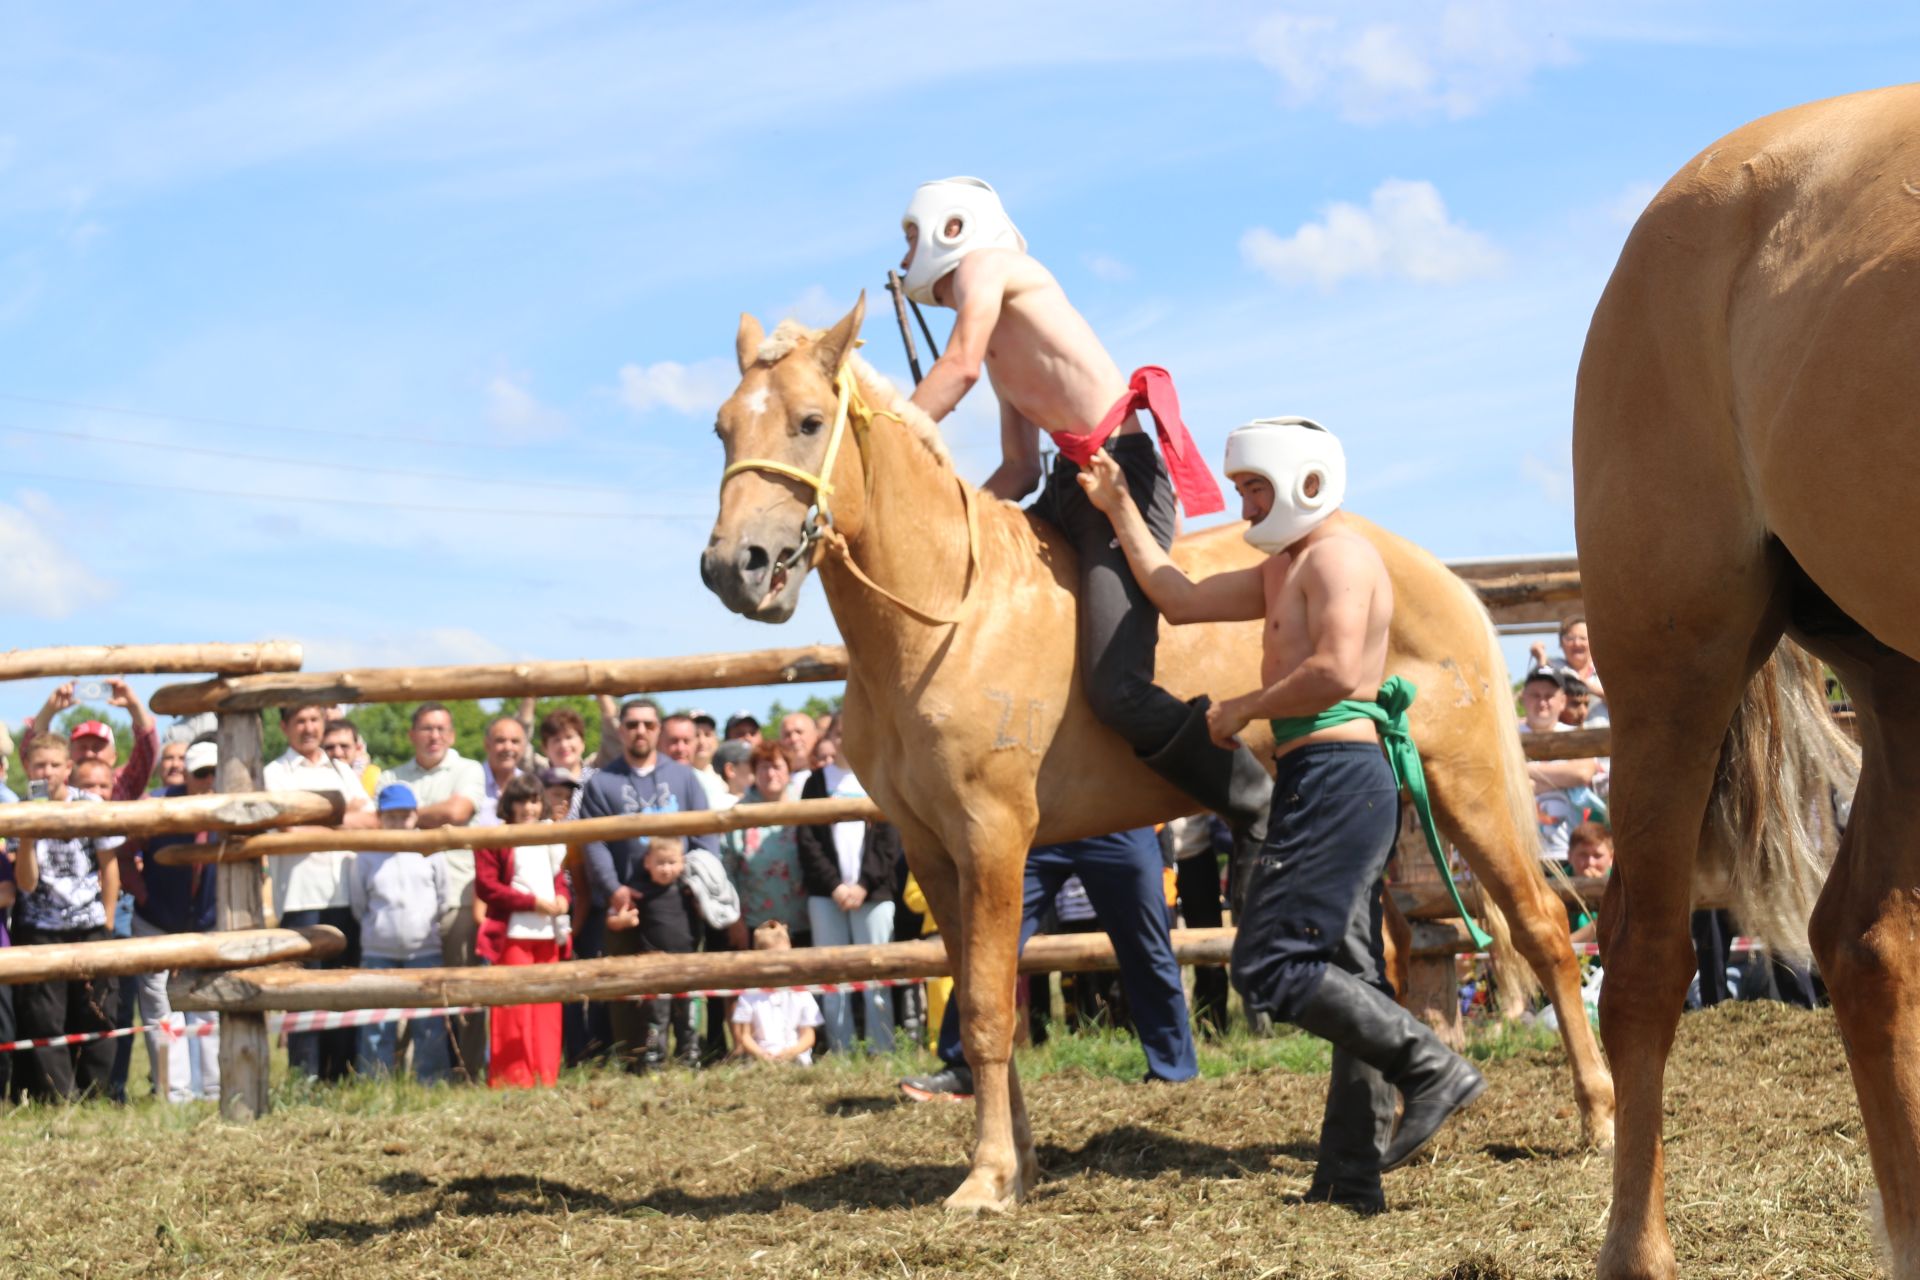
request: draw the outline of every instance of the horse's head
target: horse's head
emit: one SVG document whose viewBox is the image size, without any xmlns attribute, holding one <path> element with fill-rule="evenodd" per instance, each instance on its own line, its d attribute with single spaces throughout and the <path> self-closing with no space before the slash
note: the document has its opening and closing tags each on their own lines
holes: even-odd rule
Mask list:
<svg viewBox="0 0 1920 1280">
<path fill-rule="evenodd" d="M 719 513 L 701 562 L 702 580 L 728 608 L 754 620 L 779 623 L 793 615 L 805 576 L 813 564 L 819 524 L 859 512 L 864 497 L 861 449 L 846 421 L 846 406 L 836 385 L 854 349 L 864 315 L 864 292 L 852 310 L 832 328 L 817 335 L 788 324 L 768 339 L 757 319 L 743 314 L 735 343 L 742 381 L 719 410 L 715 429 L 724 446 L 727 466 L 721 485 Z M 831 501 L 822 500 L 821 482 L 830 487 Z"/>
</svg>

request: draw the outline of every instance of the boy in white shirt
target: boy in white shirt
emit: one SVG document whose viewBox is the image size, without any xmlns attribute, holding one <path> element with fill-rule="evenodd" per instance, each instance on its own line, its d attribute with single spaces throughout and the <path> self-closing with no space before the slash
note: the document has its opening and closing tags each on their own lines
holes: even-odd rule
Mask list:
<svg viewBox="0 0 1920 1280">
<path fill-rule="evenodd" d="M 823 1021 L 815 996 L 798 990 L 752 991 L 741 996 L 735 1004 L 732 1019 L 739 1049 L 756 1060 L 769 1063 L 794 1062 L 802 1066 L 810 1065 L 817 1029 Z M 768 920 L 754 931 L 754 950 L 785 950 L 792 946 L 786 926 L 777 920 Z"/>
<path fill-rule="evenodd" d="M 432 968 L 441 965 L 442 941 L 439 921 L 452 898 L 446 866 L 440 857 L 411 852 L 361 852 L 352 858 L 347 877 L 351 911 L 360 928 L 361 964 L 366 968 Z M 416 1019 L 411 1022 L 415 1076 L 422 1084 L 446 1081 L 450 1070 L 448 1035 L 445 1018 Z M 397 1021 L 359 1027 L 353 1068 L 360 1075 L 392 1074 L 397 1064 Z M 379 790 L 376 805 L 381 829 L 412 830 L 417 824 L 417 798 L 409 785 L 391 783 Z"/>
</svg>

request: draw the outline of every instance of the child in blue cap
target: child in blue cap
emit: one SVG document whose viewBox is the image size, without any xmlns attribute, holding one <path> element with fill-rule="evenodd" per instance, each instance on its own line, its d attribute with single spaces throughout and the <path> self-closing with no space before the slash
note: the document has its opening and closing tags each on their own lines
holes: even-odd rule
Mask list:
<svg viewBox="0 0 1920 1280">
<path fill-rule="evenodd" d="M 355 856 L 349 879 L 351 907 L 360 924 L 362 963 L 365 968 L 432 968 L 441 964 L 441 919 L 450 904 L 445 864 L 438 858 L 414 852 L 362 851 Z M 450 1065 L 446 1023 L 443 1017 L 412 1020 L 414 1074 L 423 1084 L 446 1081 Z M 397 1021 L 361 1027 L 355 1057 L 355 1070 L 364 1075 L 390 1074 L 397 1068 Z M 406 830 L 417 826 L 417 798 L 409 785 L 394 783 L 379 789 L 375 805 L 381 829 Z"/>
</svg>

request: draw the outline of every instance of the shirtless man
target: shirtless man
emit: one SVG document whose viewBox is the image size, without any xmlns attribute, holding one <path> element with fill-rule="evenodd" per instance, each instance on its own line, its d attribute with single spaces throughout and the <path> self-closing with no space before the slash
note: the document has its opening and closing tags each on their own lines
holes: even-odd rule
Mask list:
<svg viewBox="0 0 1920 1280">
<path fill-rule="evenodd" d="M 1278 769 L 1267 842 L 1248 873 L 1230 971 L 1247 1005 L 1333 1042 L 1334 1054 L 1316 1172 L 1308 1196 L 1369 1213 L 1385 1208 L 1379 1174 L 1409 1160 L 1451 1115 L 1485 1089 L 1481 1075 L 1395 1002 L 1382 973 L 1381 880 L 1399 828 L 1399 771 L 1419 768 L 1382 752 L 1411 751 L 1405 718 L 1413 687 L 1385 670 L 1394 598 L 1386 567 L 1372 545 L 1349 526 L 1339 508 L 1345 490 L 1345 455 L 1331 433 L 1304 419 L 1277 419 L 1251 423 L 1228 436 L 1226 472 L 1240 494 L 1248 541 L 1269 555 L 1261 565 L 1193 581 L 1169 559 L 1125 494 L 1121 466 L 1099 455 L 1079 481 L 1093 503 L 1111 516 L 1129 562 L 1153 602 L 1173 624 L 1264 619 L 1261 686 L 1212 706 L 1207 722 L 1216 742 L 1228 745 L 1253 718 L 1272 719 Z M 1391 1086 L 1402 1094 L 1406 1107 L 1395 1130 Z"/>
<path fill-rule="evenodd" d="M 901 266 L 910 297 L 956 311 L 953 335 L 911 398 L 937 421 L 946 417 L 986 371 L 999 402 L 1003 458 L 984 487 L 1008 501 L 1023 498 L 1042 482 L 1039 432 L 1050 432 L 1060 453 L 1032 512 L 1058 527 L 1077 550 L 1080 573 L 1078 620 L 1082 686 L 1096 716 L 1126 739 L 1144 762 L 1228 822 L 1236 835 L 1236 856 L 1253 856 L 1263 840 L 1272 783 L 1263 765 L 1241 745 L 1217 746 L 1208 734 L 1206 698 L 1187 704 L 1153 683 L 1158 617 L 1115 544 L 1114 527 L 1075 483 L 1083 467 L 1104 442 L 1124 479 L 1129 504 L 1158 548 L 1168 547 L 1175 531 L 1175 485 L 1190 516 L 1224 509 L 1219 493 L 1181 420 L 1166 371 L 1151 367 L 1126 378 L 1047 269 L 1026 253 L 1026 244 L 988 183 L 962 176 L 919 186 L 902 220 L 908 247 Z M 1135 411 L 1149 407 L 1169 456 L 1157 452 Z"/>
</svg>

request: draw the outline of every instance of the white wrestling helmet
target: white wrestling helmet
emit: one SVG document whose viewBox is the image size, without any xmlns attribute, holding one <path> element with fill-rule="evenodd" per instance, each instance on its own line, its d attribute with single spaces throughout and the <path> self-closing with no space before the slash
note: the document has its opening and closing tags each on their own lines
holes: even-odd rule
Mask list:
<svg viewBox="0 0 1920 1280">
<path fill-rule="evenodd" d="M 981 248 L 1010 248 L 1025 253 L 1026 241 L 1013 224 L 994 189 L 980 178 L 961 176 L 924 183 L 917 188 L 903 216 L 903 227 L 915 228 L 916 248 L 904 281 L 908 297 L 923 305 L 937 305 L 932 291 L 939 280 L 955 269 L 967 254 Z M 946 228 L 957 218 L 959 225 L 950 237 Z"/>
<path fill-rule="evenodd" d="M 1237 474 L 1255 474 L 1270 482 L 1274 492 L 1274 506 L 1264 518 L 1246 530 L 1244 539 L 1264 553 L 1278 553 L 1307 535 L 1342 505 L 1346 486 L 1346 462 L 1341 442 L 1320 424 L 1300 416 L 1256 420 L 1232 431 L 1227 438 L 1224 470 L 1230 479 Z M 1319 483 L 1313 496 L 1307 496 L 1308 482 L 1317 476 Z"/>
</svg>

